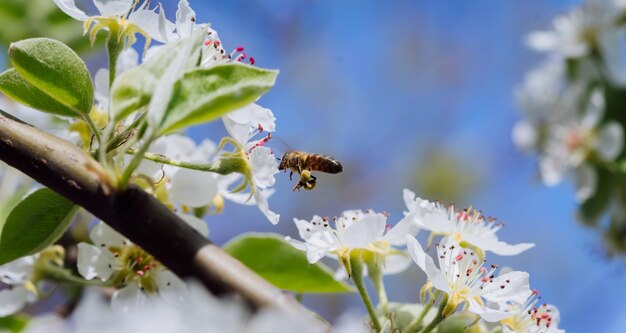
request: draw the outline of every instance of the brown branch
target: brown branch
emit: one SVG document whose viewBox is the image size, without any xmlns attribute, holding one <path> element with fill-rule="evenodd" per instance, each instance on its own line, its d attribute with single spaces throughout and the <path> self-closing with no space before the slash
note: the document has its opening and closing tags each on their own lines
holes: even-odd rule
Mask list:
<svg viewBox="0 0 626 333">
<path fill-rule="evenodd" d="M 215 294 L 234 293 L 239 295 L 254 307 L 275 306 L 291 311 L 308 312 L 289 295 L 272 285 L 195 231 L 153 197 L 138 187 L 130 186 L 126 191 L 118 191 L 107 182 L 106 174 L 95 160 L 73 144 L 28 125 L 0 111 L 0 159 L 84 208 L 153 255 L 162 263 L 182 278 L 196 278 Z"/>
</svg>

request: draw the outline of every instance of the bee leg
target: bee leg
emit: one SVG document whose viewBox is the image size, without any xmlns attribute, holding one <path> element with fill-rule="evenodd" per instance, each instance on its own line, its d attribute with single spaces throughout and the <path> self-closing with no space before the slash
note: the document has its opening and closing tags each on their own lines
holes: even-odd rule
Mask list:
<svg viewBox="0 0 626 333">
<path fill-rule="evenodd" d="M 289 178 L 291 182 L 292 180 L 293 171 L 290 171 L 290 173 Z"/>
</svg>

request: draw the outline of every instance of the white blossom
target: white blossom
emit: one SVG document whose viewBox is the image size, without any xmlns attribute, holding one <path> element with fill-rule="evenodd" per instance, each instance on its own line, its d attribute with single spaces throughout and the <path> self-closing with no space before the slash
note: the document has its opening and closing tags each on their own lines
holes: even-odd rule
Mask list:
<svg viewBox="0 0 626 333">
<path fill-rule="evenodd" d="M 532 293 L 524 303 L 520 304 L 507 304 L 501 306 L 510 308 L 514 315 L 501 320 L 503 332 L 508 333 L 564 333 L 565 331 L 557 327 L 560 321 L 560 315 L 558 310 L 555 306 L 548 304 L 542 304 L 538 305 L 539 299 L 537 291 L 533 290 Z"/>
<path fill-rule="evenodd" d="M 494 273 L 498 266 L 486 266 L 486 261 L 478 257 L 473 250 L 461 247 L 452 237 L 446 237 L 442 239 L 441 243 L 436 245 L 438 264 L 437 268 L 432 257 L 426 254 L 419 243 L 414 237 L 407 235 L 408 251 L 414 261 L 426 274 L 433 287 L 449 295 L 448 302 L 454 310 L 458 305 L 465 304 L 470 312 L 475 313 L 488 322 L 495 322 L 511 316 L 513 312 L 511 310 L 494 308 L 491 304 L 522 303 L 528 298 L 530 294 L 528 273 L 516 271 L 505 273 L 496 277 Z"/>
<path fill-rule="evenodd" d="M 392 246 L 401 246 L 406 244 L 405 236 L 412 228 L 410 219 L 405 218 L 392 228 L 388 229 L 386 215 L 371 211 L 349 210 L 343 212 L 340 217 L 333 218 L 335 228 L 331 227 L 328 219 L 315 215 L 311 221 L 293 219 L 303 241 L 296 240 L 287 236 L 286 240 L 299 250 L 306 251 L 308 261 L 313 264 L 326 256 L 342 259 L 349 257 L 350 252 L 356 249 L 366 250 L 378 256 L 382 261 L 383 273 L 390 274 L 398 273 L 407 268 L 410 261 L 404 252 L 397 250 Z"/>
<path fill-rule="evenodd" d="M 113 294 L 112 301 L 113 308 L 120 312 L 127 312 L 143 306 L 148 303 L 152 295 L 158 294 L 167 301 L 174 304 L 181 304 L 186 294 L 186 288 L 184 282 L 158 262 L 153 257 L 100 221 L 91 231 L 90 235 L 93 245 L 85 243 L 79 243 L 77 265 L 79 273 L 86 279 L 90 280 L 96 278 L 120 288 Z M 185 216 L 182 220 L 196 222 Z"/>
<path fill-rule="evenodd" d="M 0 267 L 0 317 L 7 316 L 19 311 L 29 302 L 34 302 L 37 298 L 37 291 L 36 287 L 31 280 L 38 255 L 34 255 L 21 258 L 1 266 Z M 2 288 L 3 284 L 8 287 Z"/>
<path fill-rule="evenodd" d="M 499 223 L 494 219 L 485 217 L 482 213 L 472 209 L 468 209 L 457 211 L 454 205 L 446 207 L 440 202 L 432 202 L 416 197 L 415 193 L 405 188 L 404 193 L 404 200 L 408 211 L 404 213 L 409 217 L 412 217 L 414 222 L 422 229 L 430 231 L 434 235 L 440 235 L 452 237 L 459 243 L 467 243 L 483 251 L 489 251 L 499 255 L 516 255 L 534 246 L 534 244 L 528 243 L 523 243 L 512 245 L 499 240 L 496 234 L 503 225 Z"/>
</svg>

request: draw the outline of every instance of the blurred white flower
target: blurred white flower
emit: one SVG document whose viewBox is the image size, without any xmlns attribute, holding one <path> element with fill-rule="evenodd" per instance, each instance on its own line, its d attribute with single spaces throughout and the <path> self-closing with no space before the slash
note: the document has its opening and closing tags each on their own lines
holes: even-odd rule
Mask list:
<svg viewBox="0 0 626 333">
<path fill-rule="evenodd" d="M 34 302 L 37 298 L 37 289 L 31 280 L 38 255 L 34 255 L 21 258 L 7 264 L 0 266 L 0 317 L 7 316 L 19 311 L 24 307 L 27 302 Z"/>
<path fill-rule="evenodd" d="M 507 309 L 499 309 L 490 306 L 494 304 L 522 303 L 528 298 L 530 294 L 528 273 L 516 271 L 503 274 L 495 277 L 494 273 L 498 266 L 493 265 L 485 267 L 486 261 L 478 257 L 473 250 L 461 247 L 452 237 L 446 237 L 442 239 L 441 243 L 436 245 L 439 268 L 435 264 L 433 258 L 425 253 L 421 246 L 414 237 L 407 235 L 408 251 L 414 261 L 426 274 L 433 287 L 449 295 L 447 308 L 454 310 L 461 304 L 467 303 L 469 311 L 478 315 L 486 321 L 495 322 L 511 316 L 514 312 Z"/>
<path fill-rule="evenodd" d="M 498 240 L 496 233 L 503 225 L 473 209 L 468 209 L 457 211 L 454 205 L 446 207 L 439 202 L 432 202 L 416 197 L 415 193 L 405 188 L 404 193 L 404 200 L 408 211 L 404 213 L 408 217 L 412 218 L 419 228 L 430 231 L 433 235 L 440 235 L 452 237 L 458 242 L 464 245 L 466 243 L 482 251 L 489 251 L 499 255 L 516 255 L 534 246 L 534 244 L 528 243 L 523 243 L 512 245 Z M 484 253 L 479 255 L 483 257 Z"/>
<path fill-rule="evenodd" d="M 326 256 L 337 258 L 343 263 L 348 259 L 352 250 L 363 250 L 373 254 L 377 264 L 381 264 L 383 273 L 390 274 L 399 273 L 409 266 L 410 260 L 405 253 L 392 247 L 406 244 L 405 234 L 411 229 L 412 220 L 405 218 L 392 228 L 388 229 L 386 215 L 371 211 L 349 210 L 343 212 L 340 217 L 334 219 L 335 228 L 331 227 L 328 219 L 314 216 L 311 222 L 293 218 L 300 236 L 304 241 L 299 241 L 287 236 L 286 240 L 299 250 L 306 251 L 308 261 L 313 264 Z"/>
<path fill-rule="evenodd" d="M 174 333 L 178 332 L 195 333 L 268 333 L 283 332 L 316 333 L 328 332 L 329 328 L 313 317 L 302 317 L 295 314 L 283 312 L 276 309 L 264 309 L 252 314 L 247 306 L 239 301 L 228 299 L 217 299 L 196 283 L 189 283 L 190 293 L 185 302 L 177 307 L 173 307 L 168 303 L 157 299 L 129 313 L 119 313 L 112 310 L 96 290 L 88 290 L 72 316 L 66 321 L 48 316 L 33 320 L 25 330 L 29 333 L 45 332 L 50 333 L 76 333 L 80 332 L 101 333 L 109 332 L 122 333 L 146 333 L 151 332 Z M 341 330 L 342 333 L 364 332 L 357 330 Z"/>
<path fill-rule="evenodd" d="M 100 222 L 90 231 L 90 237 L 94 245 L 83 243 L 78 244 L 77 268 L 79 272 L 85 279 L 90 280 L 96 278 L 109 283 L 113 286 L 122 288 L 115 292 L 112 298 L 112 307 L 118 311 L 127 312 L 136 309 L 145 305 L 151 296 L 157 293 L 167 301 L 173 304 L 181 304 L 187 293 L 184 282 L 158 262 L 149 254 L 123 237 L 104 223 Z"/>
<path fill-rule="evenodd" d="M 613 120 L 602 124 L 605 105 L 602 91 L 596 90 L 591 94 L 585 112 L 580 115 L 573 111 L 569 113 L 568 117 L 552 125 L 551 129 L 546 139 L 545 149 L 540 156 L 539 165 L 543 182 L 549 186 L 558 184 L 571 170 L 575 173 L 576 195 L 577 200 L 581 202 L 593 195 L 597 185 L 597 175 L 591 166 L 585 162 L 591 154 L 603 161 L 612 161 L 620 154 L 623 149 L 624 132 L 622 126 Z"/>
<path fill-rule="evenodd" d="M 504 305 L 514 310 L 515 315 L 501 320 L 503 332 L 508 333 L 564 333 L 565 331 L 558 328 L 560 317 L 558 309 L 552 305 L 546 304 L 536 305 L 539 301 L 539 297 L 537 292 L 533 289 L 532 293 L 524 303 L 520 304 L 512 304 Z"/>
</svg>

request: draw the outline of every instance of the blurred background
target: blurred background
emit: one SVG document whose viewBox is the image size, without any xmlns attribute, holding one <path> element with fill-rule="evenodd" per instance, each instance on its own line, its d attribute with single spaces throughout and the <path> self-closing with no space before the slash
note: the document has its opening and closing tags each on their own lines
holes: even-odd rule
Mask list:
<svg viewBox="0 0 626 333">
<path fill-rule="evenodd" d="M 514 258 L 489 256 L 489 262 L 531 272 L 531 286 L 539 290 L 545 302 L 557 305 L 561 311 L 561 327 L 570 332 L 624 332 L 626 305 L 619 296 L 626 295 L 626 280 L 622 260 L 609 259 L 603 254 L 600 236 L 576 222 L 574 200 L 570 183 L 550 189 L 540 184 L 533 159 L 516 150 L 510 135 L 513 122 L 520 116 L 513 92 L 525 73 L 542 58 L 524 47 L 524 36 L 530 31 L 549 28 L 553 18 L 578 2 L 565 0 L 487 1 L 341 1 L 239 0 L 221 1 L 189 0 L 200 22 L 211 22 L 228 50 L 242 45 L 258 66 L 281 69 L 277 85 L 258 103 L 273 110 L 277 119 L 276 152 L 290 148 L 335 156 L 345 167 L 341 175 L 320 175 L 316 190 L 292 193 L 288 174 L 277 174 L 276 192 L 270 199 L 270 208 L 282 215 L 278 227 L 271 226 L 254 206 L 244 208 L 227 202 L 225 213 L 209 221 L 210 237 L 220 245 L 245 231 L 276 232 L 287 235 L 298 235 L 291 219 L 339 215 L 344 209 L 371 209 L 390 212 L 389 222 L 394 225 L 403 215 L 402 189 L 409 188 L 425 199 L 438 199 L 463 206 L 470 205 L 507 223 L 499 233 L 501 239 L 510 243 L 534 242 L 536 247 Z M 32 36 L 65 34 L 63 38 L 87 57 L 92 74 L 106 63 L 103 53 L 89 51 L 78 22 L 59 23 L 64 16 L 55 10 L 47 19 L 54 28 L 43 25 L 42 8 L 52 0 L 23 1 L 24 11 L 0 14 L 0 36 L 5 48 L 10 41 Z M 333 321 L 346 309 L 365 314 L 357 294 L 336 296 L 304 295 L 304 303 Z M 386 278 L 391 301 L 415 302 L 424 277 L 415 266 L 407 273 Z M 192 128 L 190 134 L 199 141 L 207 137 L 217 141 L 226 133 L 220 123 Z M 174 19 L 177 0 L 163 0 L 168 18 Z M 94 9 L 90 1 L 81 1 L 87 10 Z"/>
</svg>

